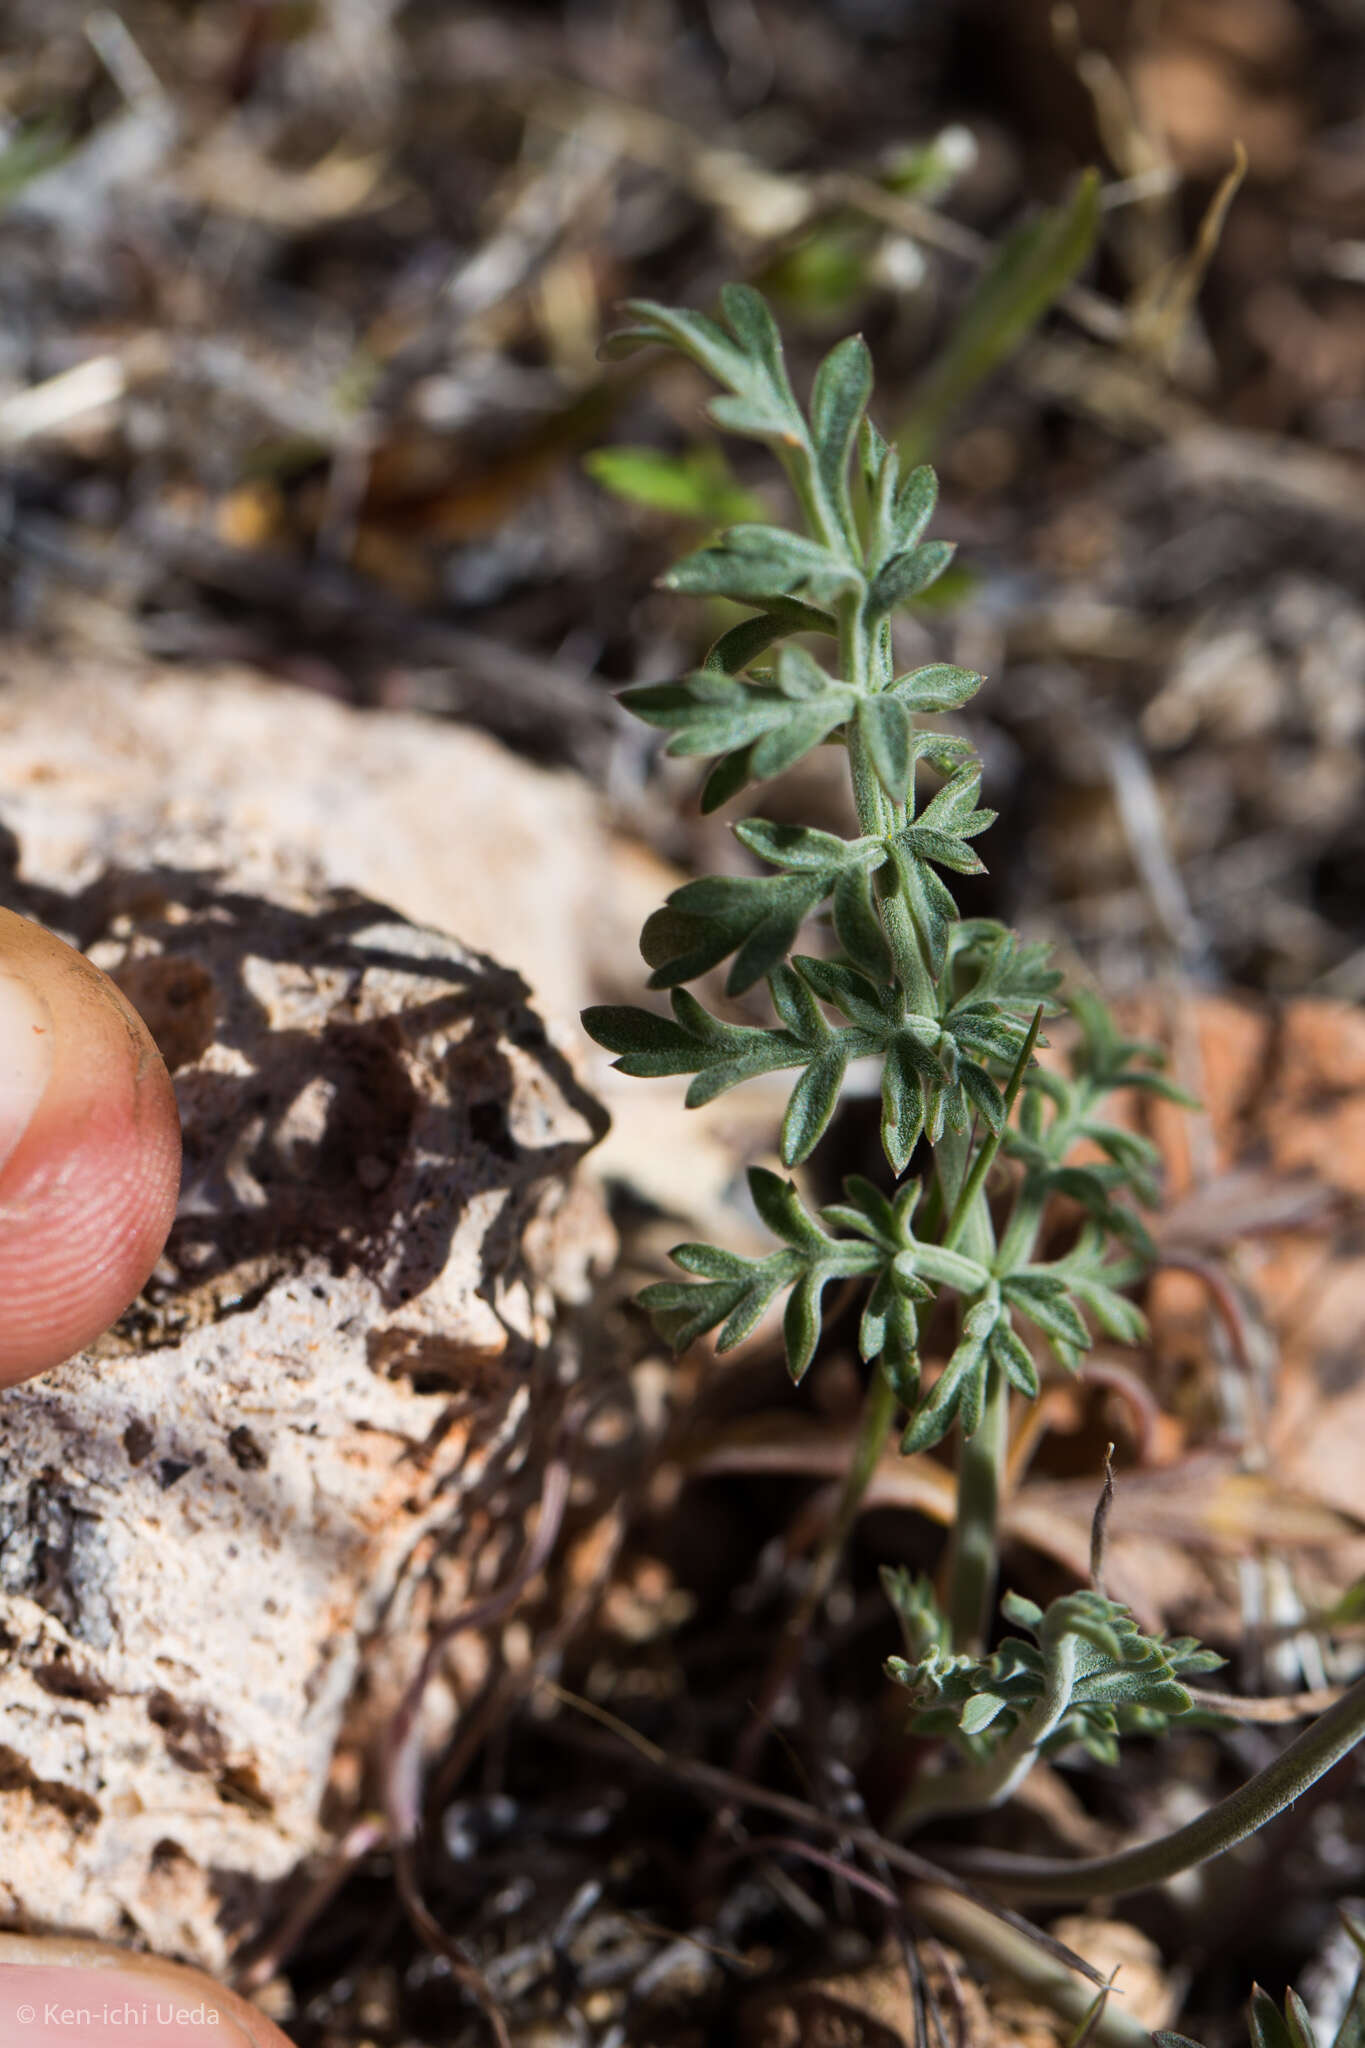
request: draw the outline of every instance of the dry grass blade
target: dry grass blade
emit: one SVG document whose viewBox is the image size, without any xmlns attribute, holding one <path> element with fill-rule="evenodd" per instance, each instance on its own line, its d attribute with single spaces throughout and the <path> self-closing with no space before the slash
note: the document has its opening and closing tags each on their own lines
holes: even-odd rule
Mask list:
<svg viewBox="0 0 1365 2048">
<path fill-rule="evenodd" d="M 1132 334 L 1135 347 L 1169 368 L 1177 354 L 1188 315 L 1215 253 L 1232 202 L 1249 168 L 1246 149 L 1240 141 L 1234 144 L 1233 161 L 1207 207 L 1191 250 L 1155 276 L 1136 297 L 1131 310 Z"/>
<path fill-rule="evenodd" d="M 1104 1463 L 1104 1477 L 1091 1528 L 1089 1581 L 1093 1591 L 1102 1595 L 1104 1591 L 1104 1566 L 1108 1520 L 1113 1503 L 1115 1490 L 1112 1459 L 1115 1445 L 1111 1442 L 1106 1447 Z"/>
</svg>

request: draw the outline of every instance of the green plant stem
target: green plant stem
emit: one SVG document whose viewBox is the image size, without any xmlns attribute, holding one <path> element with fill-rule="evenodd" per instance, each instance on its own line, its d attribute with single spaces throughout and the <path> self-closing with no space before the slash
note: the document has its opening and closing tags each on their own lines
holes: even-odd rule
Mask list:
<svg viewBox="0 0 1365 2048">
<path fill-rule="evenodd" d="M 1001 1270 L 1011 1270 L 1029 1262 L 1037 1242 L 1046 1206 L 1025 1183 L 1020 1185 L 1002 1237 L 1000 1252 Z M 1072 1117 L 1060 1120 L 1049 1134 L 1049 1144 L 1059 1163 L 1064 1160 L 1073 1142 L 1076 1123 L 1082 1123 L 1098 1100 L 1098 1091 L 1087 1087 L 1078 1091 L 1078 1098 Z"/>
<path fill-rule="evenodd" d="M 947 1129 L 934 1148 L 934 1168 L 942 1189 L 947 1219 L 943 1243 L 951 1249 L 960 1248 L 989 1268 L 995 1258 L 995 1240 L 988 1207 L 981 1197 L 981 1181 L 972 1189 L 970 1132 Z"/>
<path fill-rule="evenodd" d="M 880 899 L 879 910 L 895 969 L 909 1009 L 918 1015 L 938 1015 L 938 993 L 906 903 L 898 889 Z M 883 837 L 892 825 L 892 806 L 880 782 L 856 722 L 851 722 L 845 735 L 859 828 L 865 835 Z M 867 691 L 880 664 L 878 636 L 869 632 L 862 619 L 861 597 L 851 597 L 842 607 L 839 618 L 839 662 L 842 679 L 861 691 Z"/>
<path fill-rule="evenodd" d="M 1128 1893 L 1157 1885 L 1237 1845 L 1298 1799 L 1365 1736 L 1365 1680 L 1361 1679 L 1272 1763 L 1236 1791 L 1179 1830 L 1114 1855 L 1073 1861 L 981 1851 L 959 1859 L 962 1871 L 1006 1896 L 1044 1900 L 1063 1900 Z"/>
<path fill-rule="evenodd" d="M 827 1594 L 896 1417 L 898 1398 L 879 1361 L 873 1370 L 863 1403 L 853 1453 L 842 1487 L 837 1508 L 816 1557 L 798 1618 L 801 1638 Z"/>
<path fill-rule="evenodd" d="M 898 1399 L 880 1363 L 874 1367 L 863 1401 L 853 1452 L 834 1514 L 817 1552 L 803 1596 L 791 1617 L 736 1755 L 736 1770 L 743 1776 L 753 1767 L 769 1718 L 791 1681 L 811 1626 L 831 1587 L 865 1495 L 895 1421 Z M 881 913 L 897 974 L 911 1007 L 935 1011 L 936 991 L 906 906 L 898 895 L 882 899 Z M 889 805 L 857 728 L 849 729 L 846 743 L 860 828 L 866 833 L 884 834 L 888 825 Z M 861 619 L 859 603 L 849 603 L 840 615 L 840 664 L 843 677 L 865 688 L 874 652 Z"/>
<path fill-rule="evenodd" d="M 1041 1028 L 1043 1009 L 1041 1004 L 1036 1011 L 1004 1091 L 1005 1117 L 1000 1130 L 989 1134 L 980 1147 L 975 1160 L 960 1187 L 941 1242 L 946 1249 L 956 1249 L 976 1209 L 978 1196 L 982 1194 L 987 1176 L 999 1152 L 1007 1122 L 1034 1051 Z"/>
<path fill-rule="evenodd" d="M 1028 1263 L 1036 1246 L 1046 1203 L 1020 1188 L 1001 1238 L 998 1258 L 999 1270 L 1008 1272 Z"/>
<path fill-rule="evenodd" d="M 752 1774 L 774 1711 L 785 1694 L 800 1661 L 807 1636 L 832 1585 L 863 1500 L 896 1417 L 897 1397 L 880 1362 L 876 1363 L 864 1397 L 853 1451 L 833 1516 L 817 1550 L 801 1600 L 789 1618 L 777 1653 L 768 1669 L 760 1695 L 735 1752 L 735 1771 L 740 1778 Z"/>
<path fill-rule="evenodd" d="M 870 684 L 872 649 L 862 615 L 862 593 L 854 591 L 848 594 L 841 602 L 838 611 L 839 672 L 842 680 L 860 692 L 865 692 Z M 861 821 L 862 790 L 858 794 Z M 880 786 L 874 779 L 873 786 L 880 793 Z M 872 829 L 864 823 L 863 830 Z"/>
<path fill-rule="evenodd" d="M 883 1370 L 876 1369 L 866 1393 L 854 1451 L 833 1522 L 818 1555 L 799 1615 L 802 1635 L 826 1593 L 896 1416 L 897 1398 Z M 937 1014 L 938 993 L 903 897 L 898 892 L 881 899 L 880 910 L 897 975 L 910 1008 L 919 1014 Z M 856 726 L 849 729 L 847 743 L 854 794 L 861 831 L 881 835 L 888 829 L 890 806 Z M 840 618 L 840 666 L 844 678 L 864 688 L 876 655 L 856 605 L 849 604 Z M 963 1235 L 981 1245 L 981 1220 L 985 1205 L 967 1201 L 949 1248 Z M 1028 1043 L 1030 1051 L 1037 1032 L 1037 1023 Z M 985 1230 L 989 1241 L 989 1216 L 985 1214 Z M 964 1177 L 965 1158 L 957 1181 Z"/>
<path fill-rule="evenodd" d="M 955 1519 L 951 1556 L 948 1608 L 953 1647 L 958 1653 L 975 1654 L 983 1648 L 994 1606 L 998 1563 L 998 1523 L 1002 1478 L 1008 1451 L 1008 1383 L 998 1365 L 989 1367 L 982 1421 L 974 1434 L 960 1442 Z"/>
<path fill-rule="evenodd" d="M 999 1367 L 989 1367 L 982 1420 L 974 1435 L 960 1442 L 948 1609 L 954 1650 L 964 1654 L 981 1648 L 993 1606 L 997 1568 L 999 1499 L 1008 1446 L 1008 1385 Z M 970 1255 L 989 1268 L 994 1256 L 994 1236 L 980 1182 L 972 1193 L 967 1136 L 946 1131 L 935 1157 L 949 1211 L 949 1229 Z"/>
<path fill-rule="evenodd" d="M 906 903 L 898 892 L 880 898 L 879 909 L 896 974 L 909 1010 L 919 1015 L 938 1015 L 938 996 Z M 854 796 L 861 831 L 868 835 L 883 836 L 891 826 L 889 801 L 882 789 L 860 733 L 850 727 L 847 742 Z"/>
<path fill-rule="evenodd" d="M 735 1766 L 742 1774 L 753 1765 L 766 1723 L 790 1682 L 811 1625 L 830 1589 L 868 1487 L 895 1421 L 898 1398 L 880 1364 L 874 1367 L 863 1401 L 853 1452 L 832 1520 L 817 1552 L 802 1599 L 792 1616 L 739 1749 Z M 881 899 L 880 910 L 895 970 L 909 1008 L 919 1014 L 938 1014 L 938 993 L 906 905 L 898 892 Z M 884 835 L 891 821 L 891 806 L 855 724 L 846 735 L 853 791 L 860 828 L 866 834 Z M 843 678 L 865 689 L 880 652 L 862 621 L 860 599 L 849 599 L 841 609 L 839 621 L 840 670 Z M 958 1227 L 958 1235 L 966 1233 L 973 1219 L 969 1213 Z"/>
<path fill-rule="evenodd" d="M 998 1517 L 1003 1475 L 1008 1452 L 1009 1386 L 998 1366 L 992 1365 L 988 1375 L 984 1417 L 975 1435 L 961 1441 L 948 1608 L 954 1648 L 962 1653 L 982 1647 L 994 1606 L 998 1561 Z M 962 1241 L 970 1254 L 989 1266 L 995 1251 L 984 1185 L 1003 1138 L 1003 1130 L 986 1137 L 969 1169 L 962 1146 L 943 1146 L 945 1200 L 952 1202 L 942 1242 L 952 1250 Z M 1041 1029 L 1042 1007 L 1036 1011 L 1005 1090 L 1006 1122 L 1013 1108 Z"/>
<path fill-rule="evenodd" d="M 987 1760 L 919 1779 L 897 1809 L 887 1832 L 896 1835 L 934 1815 L 947 1812 L 980 1811 L 999 1805 L 1009 1798 L 1032 1768 L 1040 1749 L 1070 1709 L 1077 1659 L 1077 1637 L 1067 1632 L 1048 1648 L 1044 1691 L 1011 1733 Z"/>
</svg>

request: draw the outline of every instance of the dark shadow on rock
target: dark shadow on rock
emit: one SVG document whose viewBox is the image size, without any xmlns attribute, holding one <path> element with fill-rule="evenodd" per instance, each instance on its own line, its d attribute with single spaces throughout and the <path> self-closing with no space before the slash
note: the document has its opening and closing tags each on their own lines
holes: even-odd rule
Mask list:
<svg viewBox="0 0 1365 2048">
<path fill-rule="evenodd" d="M 390 907 L 350 890 L 330 891 L 305 910 L 225 887 L 214 873 L 163 868 L 106 872 L 71 896 L 25 884 L 0 858 L 0 898 L 88 948 L 103 940 L 124 946 L 113 975 L 145 1018 L 175 1077 L 184 1127 L 185 1161 L 179 1213 L 158 1272 L 109 1341 L 146 1347 L 176 1340 L 212 1293 L 214 1317 L 251 1304 L 276 1278 L 322 1258 L 334 1273 L 363 1270 L 390 1309 L 420 1294 L 443 1271 L 468 1202 L 502 1189 L 508 1196 L 482 1235 L 480 1292 L 491 1302 L 516 1266 L 523 1226 L 547 1179 L 564 1174 L 606 1132 L 607 1116 L 551 1042 L 519 974 L 410 923 Z M 307 1014 L 307 1028 L 279 1029 L 260 993 L 263 979 Z M 526 1142 L 527 1091 L 543 1109 L 544 1144 Z M 374 1015 L 374 976 L 392 976 L 393 1005 Z M 402 979 L 424 987 L 420 999 L 401 1000 Z M 511 1127 L 514 1090 L 523 1103 L 520 1133 Z M 583 1135 L 564 1138 L 563 1126 L 581 1121 Z"/>
</svg>

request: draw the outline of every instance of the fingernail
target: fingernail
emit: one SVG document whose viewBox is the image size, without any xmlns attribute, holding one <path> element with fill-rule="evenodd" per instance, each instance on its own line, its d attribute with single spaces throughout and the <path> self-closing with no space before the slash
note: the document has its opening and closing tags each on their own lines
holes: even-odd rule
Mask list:
<svg viewBox="0 0 1365 2048">
<path fill-rule="evenodd" d="M 42 998 L 24 980 L 0 971 L 0 1169 L 6 1163 L 21 1140 L 44 1093 L 53 1066 L 53 1027 L 51 1014 Z"/>
<path fill-rule="evenodd" d="M 253 2048 L 249 2036 L 215 2000 L 198 1994 L 192 1979 L 185 1987 L 149 1972 L 119 1969 L 0 1963 L 0 2040 L 9 2048 L 112 2048 L 201 2048 L 208 2042 L 219 2048 Z"/>
</svg>

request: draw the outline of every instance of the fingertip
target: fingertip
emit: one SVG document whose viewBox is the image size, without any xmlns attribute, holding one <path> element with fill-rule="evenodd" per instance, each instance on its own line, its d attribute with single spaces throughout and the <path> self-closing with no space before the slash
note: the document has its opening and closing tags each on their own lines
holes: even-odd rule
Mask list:
<svg viewBox="0 0 1365 2048">
<path fill-rule="evenodd" d="M 0 1934 L 0 2040 L 17 2048 L 117 2048 L 136 2040 L 140 2048 L 188 2048 L 191 2043 L 214 2039 L 224 2048 L 292 2048 L 286 2036 L 254 2006 L 197 1970 L 153 1956 L 77 1937 Z"/>
<path fill-rule="evenodd" d="M 84 957 L 29 920 L 0 911 L 0 969 L 9 999 L 0 1003 L 0 1095 L 0 1328 L 0 1385 L 44 1371 L 92 1342 L 135 1298 L 155 1265 L 174 1217 L 180 1167 L 179 1123 L 169 1076 L 146 1026 L 117 988 Z M 50 1053 L 44 1076 L 33 1022 L 40 1013 L 50 1020 Z"/>
</svg>

